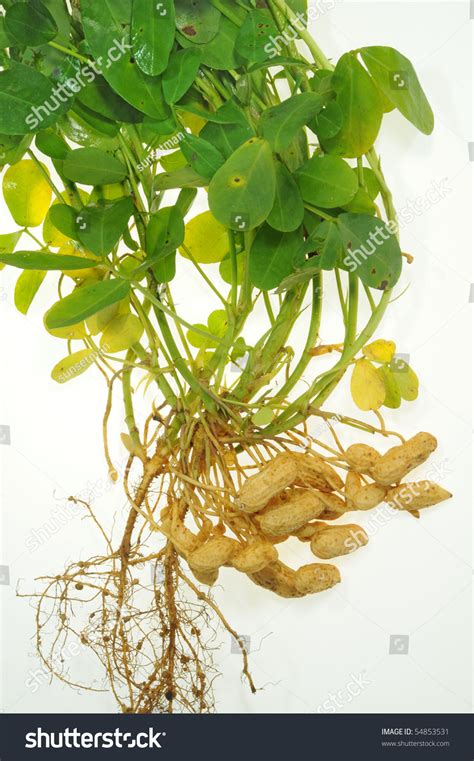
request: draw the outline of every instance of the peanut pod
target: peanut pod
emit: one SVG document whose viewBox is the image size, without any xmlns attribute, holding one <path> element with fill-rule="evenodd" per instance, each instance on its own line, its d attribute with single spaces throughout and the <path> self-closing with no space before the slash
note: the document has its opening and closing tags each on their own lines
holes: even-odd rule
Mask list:
<svg viewBox="0 0 474 761">
<path fill-rule="evenodd" d="M 359 526 L 355 524 L 348 524 L 339 526 L 323 526 L 315 532 L 311 541 L 311 550 L 315 556 L 324 559 L 329 559 L 346 555 L 353 552 L 362 546 L 366 545 L 368 541 L 368 537 L 365 531 Z"/>
<path fill-rule="evenodd" d="M 294 485 L 297 486 L 314 488 L 320 491 L 329 492 L 340 489 L 344 486 L 340 477 L 331 465 L 325 462 L 323 458 L 315 454 L 307 454 L 295 453 L 292 455 L 297 466 L 297 476 Z"/>
<path fill-rule="evenodd" d="M 212 572 L 229 562 L 234 554 L 238 551 L 240 546 L 238 542 L 228 537 L 222 536 L 218 536 L 210 539 L 196 550 L 190 554 L 188 560 L 190 567 L 200 572 Z"/>
<path fill-rule="evenodd" d="M 263 508 L 268 502 L 282 491 L 293 483 L 297 475 L 297 464 L 290 453 L 282 453 L 275 458 L 258 472 L 247 480 L 244 484 L 240 492 L 238 499 L 240 508 L 245 512 L 250 513 L 257 512 Z"/>
<path fill-rule="evenodd" d="M 387 488 L 377 483 L 372 483 L 361 488 L 353 495 L 352 502 L 355 508 L 359 510 L 368 510 L 373 508 L 380 504 L 385 498 L 387 492 Z"/>
<path fill-rule="evenodd" d="M 426 480 L 421 482 L 406 483 L 390 490 L 387 495 L 386 501 L 393 509 L 406 510 L 412 512 L 422 508 L 429 507 L 437 504 L 452 497 L 452 494 L 439 485 Z"/>
<path fill-rule="evenodd" d="M 194 567 L 190 566 L 190 570 L 198 581 L 203 584 L 207 586 L 213 586 L 217 582 L 219 575 L 219 570 L 209 571 L 200 571 Z"/>
<path fill-rule="evenodd" d="M 375 465 L 381 457 L 380 453 L 372 447 L 364 444 L 354 444 L 347 449 L 345 455 L 346 460 L 353 469 L 361 473 L 368 473 Z"/>
<path fill-rule="evenodd" d="M 286 598 L 302 597 L 305 593 L 298 590 L 295 583 L 296 577 L 296 572 L 281 562 L 277 561 L 267 566 L 261 571 L 253 574 L 249 574 L 249 578 L 256 584 L 268 590 L 272 591 L 279 596 Z"/>
<path fill-rule="evenodd" d="M 318 517 L 325 510 L 325 505 L 314 492 L 298 491 L 295 495 L 289 498 L 284 505 L 264 515 L 259 518 L 260 526 L 262 530 L 265 534 L 276 536 L 287 535 L 300 528 L 310 521 Z"/>
<path fill-rule="evenodd" d="M 262 570 L 268 565 L 278 560 L 278 552 L 271 543 L 260 540 L 250 544 L 246 547 L 238 552 L 232 559 L 232 566 L 241 572 L 248 574 L 256 573 Z"/>
<path fill-rule="evenodd" d="M 380 458 L 371 470 L 371 474 L 376 482 L 386 485 L 392 485 L 400 482 L 403 477 L 412 470 L 427 460 L 437 446 L 437 441 L 435 437 L 428 433 L 420 432 L 403 444 L 392 448 Z"/>
<path fill-rule="evenodd" d="M 310 564 L 301 567 L 296 571 L 295 578 L 295 586 L 298 592 L 304 595 L 312 594 L 324 591 L 330 589 L 341 581 L 340 573 L 336 566 L 325 564 Z"/>
</svg>

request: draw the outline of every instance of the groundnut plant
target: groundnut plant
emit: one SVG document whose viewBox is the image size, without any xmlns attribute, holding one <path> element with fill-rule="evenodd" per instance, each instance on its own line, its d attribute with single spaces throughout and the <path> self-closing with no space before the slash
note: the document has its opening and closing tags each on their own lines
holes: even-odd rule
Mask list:
<svg viewBox="0 0 474 761">
<path fill-rule="evenodd" d="M 19 269 L 14 304 L 25 315 L 41 287 L 52 295 L 43 326 L 62 345 L 64 358 L 52 369 L 53 380 L 80 394 L 80 375 L 94 372 L 107 391 L 103 425 L 104 450 L 111 481 L 123 481 L 128 510 L 99 523 L 92 504 L 76 499 L 88 520 L 98 553 L 37 582 L 36 646 L 44 668 L 72 687 L 111 690 L 122 712 L 213 711 L 215 628 L 222 625 L 241 645 L 243 678 L 255 692 L 245 645 L 216 601 L 215 584 L 225 587 L 228 572 L 240 573 L 242 589 L 262 588 L 262 606 L 269 593 L 295 599 L 324 592 L 342 581 L 333 559 L 361 548 L 369 541 L 356 516 L 383 503 L 413 515 L 452 496 L 436 482 L 405 479 L 433 453 L 438 443 L 430 432 L 388 430 L 380 409 L 394 410 L 418 396 L 418 378 L 391 341 L 376 335 L 403 270 L 413 259 L 400 248 L 395 208 L 374 144 L 386 114 L 396 109 L 426 136 L 433 130 L 433 114 L 410 61 L 393 47 L 360 47 L 331 62 L 307 29 L 311 14 L 304 0 L 27 0 L 4 0 L 1 21 L 0 144 L 4 195 L 12 231 L 0 237 L 0 266 Z M 103 681 L 88 686 L 60 654 L 72 640 L 91 652 L 102 667 Z M 189 319 L 181 274 L 192 271 L 202 284 L 199 323 Z M 109 450 L 108 424 L 113 414 L 122 418 L 126 467 L 121 471 Z M 297 569 L 284 563 L 285 543 L 301 541 L 308 563 Z M 347 390 L 347 410 L 333 410 L 327 402 L 339 383 Z M 152 565 L 154 578 L 146 585 L 140 572 Z M 137 413 L 146 399 L 148 416 Z M 366 415 L 354 417 L 354 404 Z"/>
</svg>

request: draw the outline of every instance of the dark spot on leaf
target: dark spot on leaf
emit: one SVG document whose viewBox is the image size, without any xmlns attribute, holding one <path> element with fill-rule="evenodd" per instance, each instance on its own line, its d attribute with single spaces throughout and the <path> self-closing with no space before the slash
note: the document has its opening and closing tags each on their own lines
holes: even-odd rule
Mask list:
<svg viewBox="0 0 474 761">
<path fill-rule="evenodd" d="M 379 288 L 380 290 L 384 290 L 384 291 L 388 289 L 389 284 L 387 280 L 385 280 L 381 282 Z"/>
<path fill-rule="evenodd" d="M 192 26 L 185 26 L 187 27 L 183 27 L 181 31 L 183 32 L 183 34 L 190 36 L 194 36 L 197 34 L 196 29 Z"/>
<path fill-rule="evenodd" d="M 377 269 L 373 268 L 372 267 L 371 274 L 375 275 L 376 274 L 376 270 Z"/>
</svg>

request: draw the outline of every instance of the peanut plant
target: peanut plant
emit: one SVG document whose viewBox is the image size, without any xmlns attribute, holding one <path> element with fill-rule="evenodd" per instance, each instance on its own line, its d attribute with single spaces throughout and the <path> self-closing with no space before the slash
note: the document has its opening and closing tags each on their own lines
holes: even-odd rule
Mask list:
<svg viewBox="0 0 474 761">
<path fill-rule="evenodd" d="M 36 600 L 37 649 L 43 665 L 68 685 L 96 689 L 70 674 L 57 655 L 70 640 L 82 642 L 97 658 L 120 710 L 131 713 L 213 710 L 213 628 L 218 622 L 240 642 L 244 677 L 255 692 L 245 647 L 210 591 L 224 566 L 242 574 L 242 584 L 254 583 L 283 597 L 301 597 L 331 588 L 341 580 L 337 566 L 319 561 L 294 570 L 279 559 L 279 544 L 299 540 L 321 561 L 351 553 L 367 543 L 367 535 L 357 524 L 340 522 L 346 513 L 369 510 L 384 502 L 412 515 L 451 496 L 431 481 L 403 482 L 407 474 L 427 460 L 438 444 L 431 434 L 420 432 L 408 439 L 387 428 L 381 411 L 417 399 L 417 374 L 397 357 L 395 342 L 375 337 L 410 255 L 401 252 L 394 202 L 374 146 L 385 115 L 397 108 L 424 135 L 433 130 L 433 114 L 410 61 L 392 47 L 369 46 L 346 52 L 334 66 L 308 31 L 306 0 L 102 0 L 5 0 L 1 3 L 0 144 L 4 198 L 17 229 L 0 237 L 0 266 L 21 269 L 15 288 L 15 306 L 26 315 L 39 289 L 53 282 L 57 295 L 44 317 L 44 328 L 64 346 L 64 358 L 52 369 L 52 380 L 63 384 L 95 369 L 108 394 L 103 423 L 104 452 L 111 480 L 120 478 L 109 449 L 108 424 L 112 414 L 121 415 L 127 460 L 123 480 L 129 511 L 118 536 L 98 521 L 91 504 L 81 502 L 102 543 L 102 552 L 43 579 Z M 190 322 L 180 304 L 179 272 L 190 266 L 209 293 L 200 323 Z M 373 417 L 371 422 L 325 408 L 329 397 L 349 373 L 353 404 Z M 337 312 L 339 325 L 331 344 L 321 341 L 321 327 L 328 314 Z M 345 429 L 357 429 L 365 440 L 347 447 L 343 442 Z M 150 401 L 148 418 L 141 420 L 136 411 L 138 394 Z M 153 582 L 146 586 L 135 577 L 139 570 L 153 564 Z M 315 421 L 328 435 L 311 435 Z M 366 442 L 381 441 L 385 454 Z M 207 211 L 195 213 L 197 203 L 205 203 Z"/>
</svg>

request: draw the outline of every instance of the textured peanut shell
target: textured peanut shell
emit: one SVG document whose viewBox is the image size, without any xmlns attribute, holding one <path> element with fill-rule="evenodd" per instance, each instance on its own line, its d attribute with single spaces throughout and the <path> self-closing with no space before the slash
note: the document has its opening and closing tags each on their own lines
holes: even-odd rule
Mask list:
<svg viewBox="0 0 474 761">
<path fill-rule="evenodd" d="M 386 501 L 392 508 L 403 510 L 413 511 L 435 505 L 452 497 L 452 494 L 437 484 L 425 480 L 425 481 L 406 483 L 390 490 L 387 495 Z"/>
<path fill-rule="evenodd" d="M 263 541 L 259 541 L 249 545 L 245 548 L 237 553 L 232 559 L 232 566 L 239 571 L 247 574 L 256 573 L 262 570 L 269 564 L 278 560 L 278 552 L 271 543 Z"/>
<path fill-rule="evenodd" d="M 161 530 L 173 543 L 176 549 L 181 555 L 186 556 L 198 549 L 201 543 L 200 538 L 188 529 L 181 520 L 172 520 L 168 517 L 161 525 Z"/>
<path fill-rule="evenodd" d="M 352 501 L 353 497 L 358 490 L 362 487 L 362 481 L 360 476 L 357 472 L 349 471 L 346 477 L 345 487 L 344 491 L 345 491 L 346 498 Z"/>
<path fill-rule="evenodd" d="M 311 543 L 311 550 L 315 556 L 325 560 L 350 554 L 362 546 L 366 545 L 368 541 L 368 537 L 365 531 L 359 526 L 355 524 L 349 524 L 345 525 L 324 527 L 314 533 Z"/>
<path fill-rule="evenodd" d="M 321 592 L 330 589 L 341 581 L 339 570 L 335 566 L 327 564 L 311 564 L 300 567 L 296 572 L 295 577 L 295 587 L 301 594 L 306 595 Z"/>
<path fill-rule="evenodd" d="M 373 468 L 381 456 L 379 452 L 372 447 L 364 444 L 354 444 L 347 449 L 345 454 L 346 460 L 351 467 L 360 472 L 369 472 L 371 468 Z"/>
<path fill-rule="evenodd" d="M 309 542 L 312 538 L 315 533 L 318 529 L 319 523 L 309 523 L 295 531 L 291 534 L 302 542 Z M 323 526 L 326 524 L 321 524 Z"/>
<path fill-rule="evenodd" d="M 371 474 L 376 482 L 386 485 L 392 485 L 401 481 L 404 476 L 412 470 L 427 460 L 437 446 L 437 441 L 435 437 L 428 433 L 420 432 L 403 444 L 392 448 L 385 454 L 381 457 L 371 470 Z"/>
<path fill-rule="evenodd" d="M 266 534 L 276 536 L 287 535 L 300 528 L 310 521 L 318 517 L 325 510 L 325 505 L 314 492 L 304 491 L 296 493 L 297 495 L 288 499 L 284 505 L 260 517 L 259 520 L 262 531 Z"/>
<path fill-rule="evenodd" d="M 361 510 L 369 510 L 380 504 L 385 498 L 387 492 L 387 488 L 377 483 L 372 483 L 361 488 L 352 496 L 352 501 L 356 509 Z"/>
<path fill-rule="evenodd" d="M 297 476 L 297 464 L 293 457 L 290 453 L 282 453 L 273 459 L 270 463 L 265 466 L 257 473 L 249 478 L 244 484 L 240 492 L 238 499 L 241 508 L 244 512 L 251 513 L 258 512 L 273 498 L 294 482 Z"/>
<path fill-rule="evenodd" d="M 317 495 L 319 499 L 324 503 L 325 509 L 340 516 L 346 513 L 350 509 L 346 502 L 335 494 L 327 494 L 329 493 L 318 492 Z"/>
<path fill-rule="evenodd" d="M 262 571 L 253 574 L 249 574 L 249 577 L 255 584 L 273 592 L 279 596 L 286 598 L 302 597 L 305 593 L 298 590 L 295 583 L 296 575 L 295 571 L 279 561 L 266 566 Z"/>
<path fill-rule="evenodd" d="M 200 572 L 212 572 L 229 562 L 240 546 L 236 541 L 224 536 L 212 538 L 196 550 L 189 555 L 188 561 L 190 566 Z"/>
<path fill-rule="evenodd" d="M 209 586 L 213 586 L 217 582 L 219 575 L 219 570 L 209 571 L 200 571 L 190 566 L 190 570 L 198 581 L 203 584 Z"/>
<path fill-rule="evenodd" d="M 292 455 L 297 466 L 297 475 L 294 484 L 298 486 L 314 488 L 320 491 L 327 492 L 340 489 L 344 486 L 340 477 L 334 469 L 319 456 L 314 454 L 307 454 L 295 453 Z"/>
</svg>

